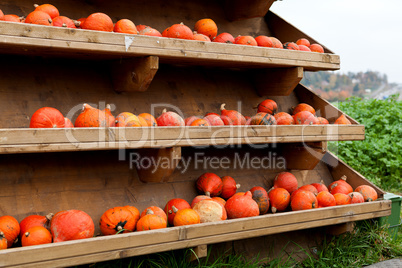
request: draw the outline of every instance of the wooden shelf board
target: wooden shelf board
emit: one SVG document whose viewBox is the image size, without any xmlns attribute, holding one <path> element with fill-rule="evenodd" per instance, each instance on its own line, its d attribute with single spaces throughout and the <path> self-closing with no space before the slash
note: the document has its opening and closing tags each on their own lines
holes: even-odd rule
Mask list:
<svg viewBox="0 0 402 268">
<path fill-rule="evenodd" d="M 177 249 L 254 237 L 336 224 L 391 215 L 391 200 L 381 200 L 373 202 L 301 211 L 272 214 L 248 218 L 229 220 L 220 222 L 208 223 L 140 232 L 111 236 L 104 236 L 81 240 L 20 248 L 11 248 L 0 252 L 0 266 L 12 267 L 17 266 L 32 267 L 39 264 L 43 267 L 52 267 L 82 264 L 90 262 L 102 261 L 159 252 L 169 249 Z"/>
<path fill-rule="evenodd" d="M 209 42 L 145 36 L 74 29 L 4 22 L 0 22 L 0 46 L 3 52 L 10 53 L 42 55 L 72 56 L 85 57 L 92 56 L 99 59 L 103 57 L 111 59 L 136 57 L 153 55 L 160 57 L 161 63 L 166 63 L 232 67 L 262 68 L 281 67 L 303 67 L 306 71 L 329 70 L 338 70 L 340 66 L 340 56 L 332 54 L 296 51 L 289 50 L 226 44 Z"/>
<path fill-rule="evenodd" d="M 283 142 L 303 142 L 349 140 L 364 140 L 364 125 L 327 125 L 315 126 L 299 125 L 297 126 L 249 126 L 197 127 L 160 127 L 138 128 L 82 128 L 60 129 L 32 129 L 28 128 L 14 129 L 0 129 L 0 153 L 16 153 L 66 151 L 99 150 L 133 148 L 159 148 L 177 146 L 204 146 L 208 145 L 276 143 Z"/>
</svg>

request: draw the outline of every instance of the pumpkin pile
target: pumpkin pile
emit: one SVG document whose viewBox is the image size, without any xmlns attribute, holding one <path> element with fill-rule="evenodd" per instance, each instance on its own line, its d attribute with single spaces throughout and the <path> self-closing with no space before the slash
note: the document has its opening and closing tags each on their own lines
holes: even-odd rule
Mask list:
<svg viewBox="0 0 402 268">
<path fill-rule="evenodd" d="M 208 171 L 197 178 L 195 186 L 199 194 L 193 198 L 191 203 L 181 198 L 170 199 L 163 208 L 156 206 L 149 206 L 141 212 L 134 206 L 130 205 L 113 207 L 106 210 L 99 219 L 99 227 L 102 235 L 117 235 L 125 233 L 159 229 L 163 228 L 221 221 L 229 219 L 252 217 L 269 213 L 274 213 L 303 210 L 375 201 L 378 197 L 374 188 L 368 185 L 361 185 L 353 189 L 344 176 L 326 186 L 321 182 L 298 186 L 298 179 L 291 172 L 279 172 L 273 180 L 273 187 L 267 191 L 264 187 L 256 186 L 244 192 L 237 192 L 240 186 L 233 177 L 229 176 L 220 177 L 214 173 Z M 44 216 L 38 215 L 30 215 L 26 217 L 19 223 L 13 216 L 5 215 L 0 217 L 0 249 L 5 249 L 15 246 L 18 242 L 22 246 L 30 246 L 89 238 L 94 236 L 95 225 L 91 217 L 84 211 L 72 209 Z"/>
<path fill-rule="evenodd" d="M 133 21 L 126 19 L 121 19 L 114 23 L 109 15 L 99 12 L 91 14 L 87 17 L 75 19 L 60 15 L 58 8 L 51 4 L 36 5 L 35 3 L 33 12 L 32 10 L 26 17 L 13 14 L 8 14 L 4 15 L 0 9 L 0 20 L 11 22 L 35 24 L 40 25 L 79 29 L 121 33 L 128 34 L 135 34 L 151 36 L 192 40 L 207 42 L 213 42 L 242 45 L 255 46 L 313 52 L 324 53 L 324 48 L 318 44 L 310 44 L 309 40 L 305 38 L 301 38 L 294 42 L 289 42 L 283 43 L 276 38 L 263 35 L 255 37 L 248 35 L 240 35 L 234 38 L 232 34 L 225 32 L 218 34 L 218 26 L 212 19 L 208 18 L 201 19 L 195 22 L 193 30 L 182 22 L 174 24 L 165 29 L 161 32 L 150 26 L 140 24 L 136 26 Z"/>
</svg>

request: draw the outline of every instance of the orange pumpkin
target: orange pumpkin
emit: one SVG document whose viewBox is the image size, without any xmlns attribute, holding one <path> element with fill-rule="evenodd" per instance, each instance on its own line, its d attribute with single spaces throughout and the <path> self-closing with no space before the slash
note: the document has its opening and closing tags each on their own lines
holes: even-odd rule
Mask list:
<svg viewBox="0 0 402 268">
<path fill-rule="evenodd" d="M 200 223 L 221 221 L 227 218 L 227 216 L 225 208 L 219 203 L 211 199 L 205 199 L 198 202 L 194 205 L 193 209 L 200 215 Z"/>
<path fill-rule="evenodd" d="M 252 195 L 250 191 L 248 191 L 244 194 L 234 195 L 226 201 L 225 208 L 226 209 L 228 218 L 231 219 L 249 217 L 258 216 L 260 212 L 258 204 L 253 200 Z"/>
<path fill-rule="evenodd" d="M 304 38 L 301 38 L 297 40 L 296 43 L 296 44 L 300 46 L 300 45 L 304 45 L 305 46 L 310 47 L 310 43 L 308 39 Z"/>
<path fill-rule="evenodd" d="M 327 191 L 323 191 L 319 192 L 316 198 L 317 198 L 318 204 L 317 208 L 324 207 L 334 206 L 336 205 L 336 201 L 333 195 Z"/>
<path fill-rule="evenodd" d="M 20 223 L 20 238 L 24 235 L 26 231 L 32 227 L 36 226 L 40 226 L 44 227 L 48 229 L 50 228 L 50 221 L 53 216 L 53 212 L 45 216 L 37 215 L 30 215 L 24 218 Z"/>
<path fill-rule="evenodd" d="M 297 179 L 292 173 L 288 172 L 281 172 L 275 177 L 274 182 L 273 188 L 283 188 L 287 190 L 290 194 L 294 192 L 298 187 L 298 183 Z"/>
<path fill-rule="evenodd" d="M 94 13 L 88 16 L 85 20 L 83 24 L 81 24 L 81 28 L 83 29 L 101 31 L 112 32 L 114 28 L 113 22 L 111 18 L 107 15 L 103 13 L 97 12 L 99 13 Z"/>
<path fill-rule="evenodd" d="M 299 46 L 296 43 L 292 42 L 287 42 L 283 44 L 283 48 L 285 49 L 292 50 L 300 50 Z"/>
<path fill-rule="evenodd" d="M 210 198 L 217 202 L 219 203 L 224 207 L 226 203 L 226 200 L 222 199 L 224 198 L 218 197 L 214 197 Z"/>
<path fill-rule="evenodd" d="M 235 40 L 235 44 L 242 45 L 254 46 L 258 46 L 258 45 L 255 39 L 251 36 L 241 36 L 236 39 Z"/>
<path fill-rule="evenodd" d="M 262 35 L 255 37 L 255 41 L 256 40 L 258 46 L 265 47 L 273 47 L 273 45 L 272 38 L 271 40 L 268 36 Z"/>
<path fill-rule="evenodd" d="M 139 210 L 135 207 L 130 205 L 126 205 L 126 206 L 123 207 L 127 209 L 132 213 L 132 214 L 135 220 L 138 221 L 139 217 L 140 219 L 140 214 Z"/>
<path fill-rule="evenodd" d="M 322 117 L 317 117 L 318 120 L 320 125 L 325 125 L 329 124 L 329 122 L 326 118 Z"/>
<path fill-rule="evenodd" d="M 298 113 L 303 111 L 307 111 L 313 114 L 314 116 L 316 113 L 316 112 L 314 108 L 310 105 L 305 103 L 299 103 L 299 104 L 294 107 L 293 106 L 292 115 L 296 115 Z"/>
<path fill-rule="evenodd" d="M 175 217 L 174 218 L 173 225 L 176 226 L 180 226 L 196 224 L 200 223 L 200 216 L 196 211 L 191 208 L 185 208 L 187 209 L 182 209 L 177 212 Z"/>
<path fill-rule="evenodd" d="M 194 32 L 193 36 L 194 38 L 194 40 L 206 42 L 211 42 L 210 38 L 209 37 L 205 35 L 200 33 Z"/>
<path fill-rule="evenodd" d="M 372 187 L 368 185 L 359 185 L 355 190 L 355 192 L 358 192 L 363 195 L 364 200 L 367 202 L 373 201 L 377 200 L 378 196 L 378 195 L 375 189 Z"/>
<path fill-rule="evenodd" d="M 106 108 L 106 109 L 102 111 L 98 109 L 92 107 L 88 104 L 83 104 L 83 108 L 81 113 L 78 116 L 75 122 L 74 126 L 77 127 L 108 127 L 114 125 L 115 125 L 115 121 L 114 117 L 110 114 L 110 109 Z"/>
<path fill-rule="evenodd" d="M 209 122 L 207 120 L 203 119 L 197 119 L 193 121 L 190 125 L 191 126 L 210 126 Z"/>
<path fill-rule="evenodd" d="M 225 125 L 223 121 L 219 115 L 209 114 L 210 115 L 206 115 L 203 119 L 207 120 L 211 126 L 221 126 Z"/>
<path fill-rule="evenodd" d="M 295 124 L 294 119 L 291 115 L 285 112 L 279 112 L 274 115 L 274 117 L 276 121 L 277 125 L 291 125 Z"/>
<path fill-rule="evenodd" d="M 272 188 L 268 193 L 269 198 L 271 205 L 271 209 L 272 213 L 281 212 L 286 210 L 290 202 L 290 195 L 288 191 L 286 189 L 282 188 Z"/>
<path fill-rule="evenodd" d="M 15 22 L 19 22 L 17 23 L 21 22 L 21 17 L 18 16 L 13 14 L 6 14 L 8 15 L 4 15 L 3 19 L 4 21 Z M 1 18 L 0 20 L 2 20 Z"/>
<path fill-rule="evenodd" d="M 54 243 L 55 242 L 61 242 L 65 241 L 83 239 L 93 237 L 94 233 L 94 222 L 88 214 L 83 211 L 79 210 L 66 210 L 56 213 L 52 218 L 50 224 L 50 228 Z"/>
<path fill-rule="evenodd" d="M 302 111 L 300 112 L 299 112 L 294 115 L 293 114 L 294 121 L 296 125 L 318 125 L 319 123 L 318 119 L 312 113 L 308 111 Z"/>
<path fill-rule="evenodd" d="M 165 228 L 167 227 L 167 223 L 165 219 L 159 216 L 153 214 L 149 214 L 142 217 L 140 218 L 137 223 L 136 228 L 137 231 L 141 231 L 159 229 Z"/>
<path fill-rule="evenodd" d="M 151 27 L 147 27 L 149 26 L 146 27 L 138 32 L 139 35 L 153 36 L 158 37 L 162 37 L 162 34 L 157 30 Z"/>
<path fill-rule="evenodd" d="M 140 216 L 140 217 L 144 217 L 145 215 L 152 214 L 162 217 L 167 223 L 167 216 L 163 209 L 159 207 L 155 206 L 150 206 L 143 210 L 143 211 Z"/>
<path fill-rule="evenodd" d="M 34 11 L 30 13 L 29 13 L 25 20 L 25 23 L 43 25 L 48 26 L 52 25 L 52 20 L 50 16 L 46 13 L 42 11 Z"/>
<path fill-rule="evenodd" d="M 349 121 L 343 113 L 342 115 L 335 120 L 334 124 L 340 124 L 347 125 L 351 125 L 350 119 Z"/>
<path fill-rule="evenodd" d="M 131 211 L 126 208 L 122 207 L 115 207 L 111 208 L 104 212 L 100 219 L 99 226 L 100 224 L 100 229 L 103 235 L 110 235 L 122 232 L 126 233 L 134 231 L 138 219 L 131 213 Z"/>
<path fill-rule="evenodd" d="M 313 185 L 309 184 L 308 185 L 304 185 L 298 188 L 299 190 L 303 190 L 312 192 L 315 196 L 318 194 L 318 191 Z"/>
<path fill-rule="evenodd" d="M 118 33 L 133 34 L 139 34 L 135 25 L 131 20 L 127 19 L 122 19 L 118 21 L 117 21 L 114 26 L 113 31 Z"/>
<path fill-rule="evenodd" d="M 276 125 L 276 122 L 275 117 L 267 113 L 261 112 L 260 112 L 255 115 L 251 117 L 250 124 L 251 125 Z"/>
<path fill-rule="evenodd" d="M 64 120 L 65 118 L 65 128 L 74 128 L 74 126 L 69 118 L 65 117 Z"/>
<path fill-rule="evenodd" d="M 158 127 L 159 126 L 185 126 L 185 123 L 182 117 L 176 113 L 171 111 L 167 112 L 166 109 L 164 109 L 161 115 L 156 119 Z"/>
<path fill-rule="evenodd" d="M 244 125 L 246 124 L 246 120 L 242 114 L 237 111 L 233 110 L 226 110 L 225 107 L 226 104 L 222 104 L 220 109 L 221 111 L 221 118 L 225 125 Z"/>
<path fill-rule="evenodd" d="M 205 35 L 211 40 L 212 40 L 216 37 L 218 32 L 218 28 L 216 24 L 213 20 L 209 18 L 204 18 L 206 19 L 201 19 L 196 22 L 194 28 L 194 30 L 198 33 Z"/>
<path fill-rule="evenodd" d="M 352 187 L 346 180 L 347 179 L 346 176 L 342 176 L 341 179 L 335 181 L 330 184 L 328 188 L 329 190 L 332 194 L 339 193 L 349 194 L 349 193 L 353 192 L 353 188 Z"/>
<path fill-rule="evenodd" d="M 7 240 L 4 235 L 4 233 L 0 231 L 0 250 L 5 249 L 7 249 Z M 1 20 L 1 16 L 0 18 Z"/>
<path fill-rule="evenodd" d="M 237 184 L 235 180 L 231 177 L 229 176 L 224 176 L 221 178 L 223 184 L 222 191 L 220 195 L 222 198 L 227 199 L 228 199 L 235 194 L 238 188 L 240 188 L 240 184 Z"/>
<path fill-rule="evenodd" d="M 291 201 L 291 207 L 293 211 L 304 210 L 316 208 L 318 205 L 317 199 L 315 195 L 310 191 L 301 190 L 294 194 L 294 195 Z"/>
<path fill-rule="evenodd" d="M 252 192 L 252 197 L 253 199 L 257 204 L 259 208 L 259 214 L 262 215 L 267 213 L 269 209 L 270 203 L 269 204 L 269 199 L 267 191 L 263 188 L 259 186 L 255 186 L 250 189 L 251 194 Z"/>
<path fill-rule="evenodd" d="M 351 198 L 351 204 L 359 203 L 363 203 L 365 202 L 364 197 L 361 193 L 357 192 L 353 192 L 348 194 Z"/>
<path fill-rule="evenodd" d="M 283 45 L 281 41 L 278 39 L 274 37 L 268 37 L 271 39 L 272 43 L 272 47 L 275 48 L 283 49 Z"/>
<path fill-rule="evenodd" d="M 235 41 L 234 37 L 229 33 L 223 32 L 225 33 L 222 33 L 216 36 L 212 41 L 213 42 L 218 42 L 222 43 L 233 44 Z"/>
<path fill-rule="evenodd" d="M 53 26 L 57 27 L 70 28 L 76 28 L 74 21 L 69 18 L 65 16 L 58 16 L 54 18 L 53 19 Z"/>
<path fill-rule="evenodd" d="M 137 116 L 140 117 L 144 119 L 147 124 L 147 126 L 156 126 L 158 125 L 156 120 L 154 116 L 148 113 L 142 113 Z"/>
<path fill-rule="evenodd" d="M 329 190 L 326 185 L 321 182 L 319 183 L 312 183 L 311 185 L 315 187 L 316 188 L 318 193 L 322 192 L 323 191 L 329 191 Z"/>
<path fill-rule="evenodd" d="M 346 194 L 340 193 L 336 193 L 332 195 L 334 196 L 336 203 L 336 205 L 344 205 L 351 204 L 351 200 L 352 200 L 350 196 Z"/>
<path fill-rule="evenodd" d="M 43 107 L 34 112 L 31 118 L 29 127 L 32 128 L 64 128 L 65 126 L 65 120 L 63 114 L 58 110 L 54 108 L 50 107 Z"/>
<path fill-rule="evenodd" d="M 4 14 L 0 8 L 0 20 L 4 20 Z"/>
<path fill-rule="evenodd" d="M 164 208 L 164 212 L 165 212 L 168 218 L 168 221 L 169 225 L 173 225 L 173 221 L 176 214 L 180 209 L 191 208 L 190 204 L 185 200 L 180 198 L 173 198 L 167 202 Z"/>
<path fill-rule="evenodd" d="M 7 247 L 9 248 L 13 245 L 20 233 L 20 226 L 18 222 L 14 217 L 6 215 L 0 217 L 0 232 L 2 232 L 7 240 Z"/>
<path fill-rule="evenodd" d="M 115 126 L 118 127 L 127 127 L 127 125 L 130 121 L 134 121 L 136 122 L 131 122 L 131 125 L 129 126 L 141 126 L 139 122 L 139 120 L 137 116 L 129 112 L 123 112 L 119 114 L 118 114 L 115 119 Z"/>
<path fill-rule="evenodd" d="M 166 29 L 165 30 L 162 34 L 163 37 L 173 38 L 184 39 L 193 40 L 194 38 L 194 36 L 192 30 L 187 26 L 182 23 L 178 24 L 175 24 Z"/>
<path fill-rule="evenodd" d="M 319 44 L 311 44 L 310 47 L 309 47 L 312 52 L 324 53 L 324 48 Z"/>
<path fill-rule="evenodd" d="M 34 7 L 35 7 L 35 11 L 41 11 L 47 13 L 51 18 L 52 19 L 59 16 L 59 10 L 53 5 L 49 4 L 45 4 L 39 5 L 35 4 Z"/>
<path fill-rule="evenodd" d="M 221 178 L 217 175 L 213 173 L 204 173 L 197 179 L 196 183 L 196 187 L 199 192 L 208 196 L 220 196 L 223 190 L 223 183 Z"/>
<path fill-rule="evenodd" d="M 38 245 L 51 243 L 52 241 L 52 236 L 48 229 L 42 226 L 35 226 L 30 228 L 22 235 L 21 242 L 22 247 L 27 246 Z"/>
</svg>

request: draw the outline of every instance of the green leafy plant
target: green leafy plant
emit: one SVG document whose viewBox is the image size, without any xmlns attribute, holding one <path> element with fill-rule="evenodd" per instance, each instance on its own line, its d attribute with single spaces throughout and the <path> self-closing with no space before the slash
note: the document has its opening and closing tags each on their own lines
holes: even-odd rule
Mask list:
<svg viewBox="0 0 402 268">
<path fill-rule="evenodd" d="M 337 106 L 348 115 L 355 119 L 361 124 L 365 125 L 365 141 L 353 141 L 331 142 L 328 149 L 337 153 L 340 158 L 353 168 L 357 170 L 374 183 L 384 190 L 397 193 L 402 193 L 402 102 L 398 101 L 396 95 L 384 100 L 378 100 L 372 99 L 368 100 L 364 100 L 354 97 L 338 103 Z"/>
</svg>

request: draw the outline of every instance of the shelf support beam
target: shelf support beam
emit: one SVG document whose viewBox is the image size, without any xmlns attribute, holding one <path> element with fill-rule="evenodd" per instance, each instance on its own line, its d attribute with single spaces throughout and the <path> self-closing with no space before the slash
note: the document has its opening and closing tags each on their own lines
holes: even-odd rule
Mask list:
<svg viewBox="0 0 402 268">
<path fill-rule="evenodd" d="M 326 152 L 326 150 L 324 142 L 310 142 L 306 143 L 294 144 L 296 143 L 284 144 L 282 150 L 282 154 L 285 159 L 286 163 L 286 168 L 294 170 L 310 170 L 314 169 L 317 164 L 321 161 Z"/>
<path fill-rule="evenodd" d="M 253 18 L 258 17 L 264 17 L 272 5 L 276 0 L 251 0 L 247 1 L 241 0 L 225 0 L 225 10 L 227 18 L 231 21 Z"/>
<path fill-rule="evenodd" d="M 179 163 L 181 159 L 181 147 L 169 147 L 171 148 L 150 149 L 152 148 L 140 149 L 138 150 L 140 157 L 144 158 L 148 161 L 141 161 L 145 163 L 143 167 L 137 168 L 137 172 L 140 180 L 147 183 L 151 182 L 153 183 L 168 182 L 172 181 L 171 176 Z"/>
<path fill-rule="evenodd" d="M 155 75 L 158 69 L 159 65 L 159 58 L 156 56 L 150 56 L 146 57 L 138 58 L 126 60 L 121 60 L 113 62 L 111 66 L 111 70 L 113 85 L 114 90 L 118 92 L 142 92 L 147 90 Z"/>
<path fill-rule="evenodd" d="M 288 96 L 295 88 L 303 78 L 303 67 L 295 67 L 291 68 L 266 69 L 254 71 L 255 73 L 253 78 L 255 87 L 257 92 L 260 96 Z"/>
</svg>

